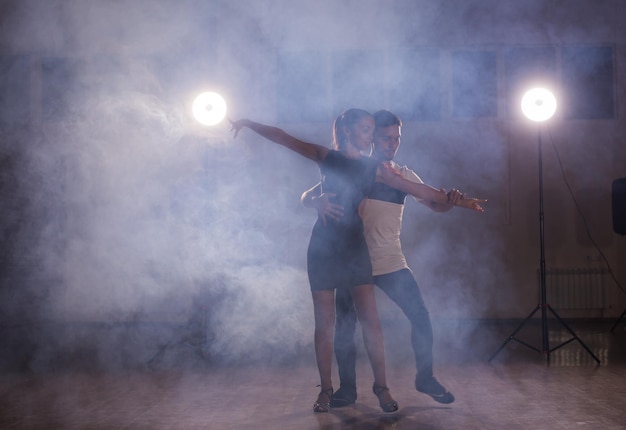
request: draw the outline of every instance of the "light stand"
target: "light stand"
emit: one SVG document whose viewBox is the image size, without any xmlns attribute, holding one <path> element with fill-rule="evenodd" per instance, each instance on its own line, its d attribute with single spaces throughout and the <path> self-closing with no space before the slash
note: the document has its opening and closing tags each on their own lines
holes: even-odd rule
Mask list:
<svg viewBox="0 0 626 430">
<path fill-rule="evenodd" d="M 531 349 L 544 354 L 549 364 L 550 354 L 557 349 L 575 340 L 589 353 L 599 365 L 600 361 L 546 301 L 546 288 L 545 252 L 544 231 L 543 171 L 542 164 L 542 142 L 541 127 L 538 131 L 538 159 L 539 181 L 539 217 L 540 249 L 540 302 L 512 333 L 491 357 L 487 360 L 491 362 L 500 351 L 507 345 L 509 341 L 513 340 Z M 522 110 L 527 117 L 534 121 L 545 121 L 553 115 L 556 109 L 556 101 L 551 93 L 545 89 L 537 88 L 527 92 L 522 99 Z M 541 313 L 542 348 L 538 348 L 517 338 L 517 334 L 522 328 L 540 309 Z M 548 311 L 555 317 L 573 337 L 551 349 L 549 343 L 549 335 L 547 315 Z"/>
<path fill-rule="evenodd" d="M 615 232 L 622 235 L 626 235 L 626 177 L 615 179 L 612 184 L 612 201 L 613 223 L 613 228 Z M 626 309 L 625 309 L 610 330 L 612 334 L 619 324 L 626 315 Z M 621 292 L 624 292 L 623 288 Z"/>
<path fill-rule="evenodd" d="M 626 315 L 626 308 L 621 315 L 617 320 L 613 326 L 612 327 L 610 331 L 613 332 L 617 326 L 618 326 L 621 321 Z"/>
</svg>

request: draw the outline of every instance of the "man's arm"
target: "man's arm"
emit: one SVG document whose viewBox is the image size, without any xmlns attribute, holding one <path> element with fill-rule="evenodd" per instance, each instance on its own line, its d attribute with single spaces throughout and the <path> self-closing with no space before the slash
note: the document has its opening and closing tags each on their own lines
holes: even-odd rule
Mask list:
<svg viewBox="0 0 626 430">
<path fill-rule="evenodd" d="M 301 195 L 301 202 L 305 207 L 316 209 L 324 225 L 326 225 L 326 217 L 336 220 L 339 220 L 343 215 L 343 206 L 330 202 L 329 198 L 334 196 L 336 194 L 330 193 L 321 193 L 321 182 L 306 191 Z"/>
<path fill-rule="evenodd" d="M 401 173 L 386 163 L 380 163 L 377 173 L 377 180 L 386 184 L 391 187 L 407 193 L 421 200 L 442 204 L 451 203 L 450 199 L 448 195 L 444 190 L 435 188 L 429 185 L 422 183 L 416 183 L 408 180 L 401 175 Z M 459 198 L 452 203 L 457 206 L 481 212 L 485 211 L 479 204 L 486 202 L 486 199 L 470 198 L 466 198 L 463 193 Z"/>
<path fill-rule="evenodd" d="M 435 212 L 439 212 L 441 213 L 446 212 L 452 209 L 456 204 L 457 200 L 463 198 L 463 194 L 461 194 L 457 189 L 453 189 L 446 193 L 448 197 L 448 201 L 444 203 L 427 200 L 417 200 L 421 203 Z"/>
<path fill-rule="evenodd" d="M 317 184 L 302 193 L 301 198 L 301 202 L 304 207 L 311 208 L 317 208 L 313 200 L 317 198 L 321 195 L 321 183 L 317 183 Z"/>
</svg>

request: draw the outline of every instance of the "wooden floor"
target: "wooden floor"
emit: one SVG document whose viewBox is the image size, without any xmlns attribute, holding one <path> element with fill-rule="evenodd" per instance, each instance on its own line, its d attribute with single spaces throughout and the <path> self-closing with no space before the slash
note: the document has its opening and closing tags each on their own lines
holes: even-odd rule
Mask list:
<svg viewBox="0 0 626 430">
<path fill-rule="evenodd" d="M 0 376 L 0 428 L 5 429 L 401 429 L 603 429 L 626 429 L 626 323 L 611 332 L 609 323 L 571 324 L 583 344 L 575 340 L 545 355 L 515 341 L 510 341 L 489 361 L 492 355 L 507 339 L 515 325 L 484 326 L 474 335 L 486 343 L 477 354 L 462 354 L 445 342 L 436 350 L 438 379 L 455 394 L 457 400 L 451 405 L 440 405 L 429 397 L 413 390 L 414 369 L 407 357 L 399 357 L 388 347 L 388 379 L 393 394 L 401 407 L 396 414 L 382 413 L 370 389 L 372 381 L 367 359 L 358 358 L 359 398 L 355 405 L 322 414 L 312 413 L 312 404 L 319 389 L 316 369 L 310 356 L 290 366 L 228 366 L 205 363 L 189 366 L 97 372 L 80 372 L 69 369 L 35 374 L 7 373 Z M 569 339 L 566 329 L 550 333 L 551 348 Z M 530 335 L 529 343 L 540 340 L 541 336 Z M 591 353 L 602 362 L 598 366 Z"/>
</svg>

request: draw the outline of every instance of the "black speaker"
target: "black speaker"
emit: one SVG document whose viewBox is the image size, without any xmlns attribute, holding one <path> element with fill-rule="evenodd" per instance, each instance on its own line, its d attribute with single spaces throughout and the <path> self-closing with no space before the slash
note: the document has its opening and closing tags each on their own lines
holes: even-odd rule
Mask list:
<svg viewBox="0 0 626 430">
<path fill-rule="evenodd" d="M 615 232 L 622 235 L 626 235 L 626 178 L 620 178 L 613 181 L 612 186 L 612 205 L 613 227 Z"/>
</svg>

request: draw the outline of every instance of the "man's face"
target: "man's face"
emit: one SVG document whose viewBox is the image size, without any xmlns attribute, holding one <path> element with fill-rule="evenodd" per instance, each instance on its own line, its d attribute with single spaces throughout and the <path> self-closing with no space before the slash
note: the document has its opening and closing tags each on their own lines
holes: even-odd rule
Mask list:
<svg viewBox="0 0 626 430">
<path fill-rule="evenodd" d="M 400 144 L 401 132 L 401 127 L 397 125 L 391 125 L 391 126 L 376 128 L 374 135 L 374 143 L 373 156 L 378 159 L 384 161 L 389 161 L 394 158 Z"/>
</svg>

